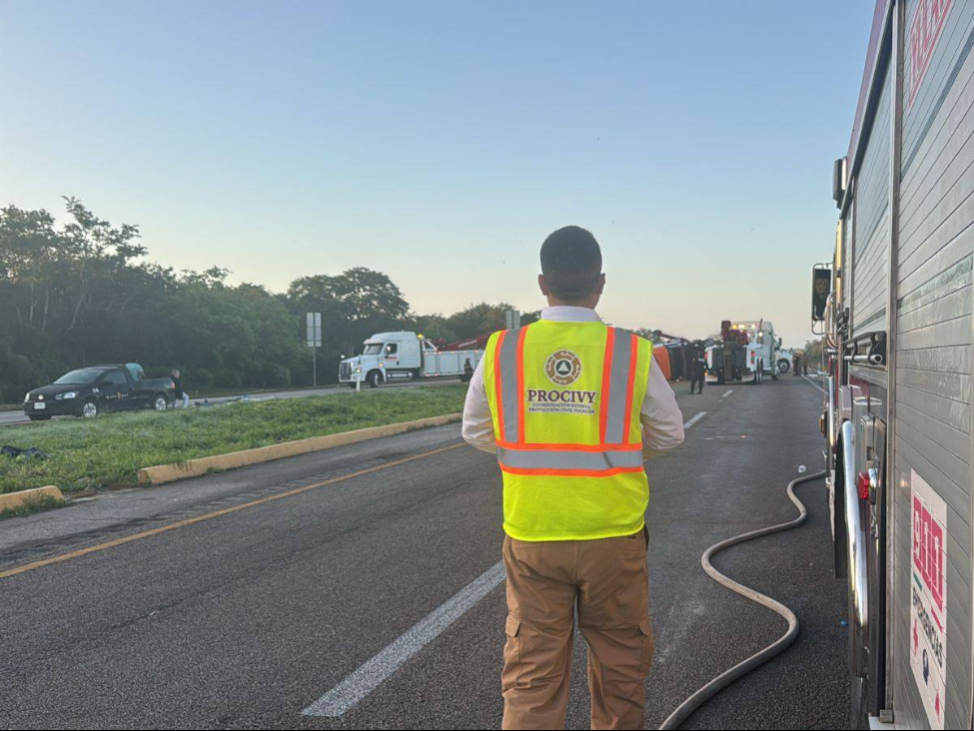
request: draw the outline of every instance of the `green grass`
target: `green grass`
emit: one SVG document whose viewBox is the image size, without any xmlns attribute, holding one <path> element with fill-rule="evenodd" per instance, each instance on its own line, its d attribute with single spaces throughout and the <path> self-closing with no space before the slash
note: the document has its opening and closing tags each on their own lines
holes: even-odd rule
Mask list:
<svg viewBox="0 0 974 731">
<path fill-rule="evenodd" d="M 407 421 L 461 411 L 467 387 L 459 386 L 353 393 L 256 403 L 237 403 L 161 413 L 146 411 L 101 416 L 94 421 L 62 420 L 39 425 L 3 427 L 0 431 L 0 443 L 22 448 L 37 447 L 51 456 L 47 459 L 14 460 L 0 457 L 0 493 L 53 484 L 68 493 L 93 488 L 136 485 L 138 470 L 142 468 L 306 438 Z"/>
</svg>

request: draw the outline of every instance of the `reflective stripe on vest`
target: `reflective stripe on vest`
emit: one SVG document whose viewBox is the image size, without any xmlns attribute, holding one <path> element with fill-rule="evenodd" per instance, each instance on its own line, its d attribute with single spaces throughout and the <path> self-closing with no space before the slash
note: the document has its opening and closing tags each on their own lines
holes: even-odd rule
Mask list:
<svg viewBox="0 0 974 731">
<path fill-rule="evenodd" d="M 523 362 L 523 338 L 526 328 L 501 332 L 495 351 L 495 388 L 498 395 L 498 418 L 504 441 L 515 444 L 523 440 L 521 430 L 523 423 L 521 401 L 518 396 L 520 389 L 516 386 L 523 381 L 523 369 L 518 373 L 518 364 Z M 505 390 L 502 384 L 510 384 Z"/>
<path fill-rule="evenodd" d="M 496 395 L 498 459 L 503 470 L 511 474 L 607 477 L 626 472 L 641 472 L 643 468 L 641 440 L 631 441 L 634 389 L 639 351 L 637 335 L 609 327 L 606 331 L 599 412 L 599 444 L 525 443 L 524 342 L 529 326 L 500 333 L 493 354 L 494 391 Z M 563 399 L 574 392 L 551 389 Z"/>
<path fill-rule="evenodd" d="M 600 452 L 564 450 L 540 450 L 536 449 L 520 450 L 516 448 L 498 447 L 498 458 L 505 471 L 516 471 L 521 474 L 531 474 L 540 469 L 545 474 L 555 474 L 566 471 L 582 471 L 594 473 L 617 473 L 624 470 L 642 470 L 643 459 L 640 445 L 636 445 L 637 450 L 623 450 Z"/>
</svg>

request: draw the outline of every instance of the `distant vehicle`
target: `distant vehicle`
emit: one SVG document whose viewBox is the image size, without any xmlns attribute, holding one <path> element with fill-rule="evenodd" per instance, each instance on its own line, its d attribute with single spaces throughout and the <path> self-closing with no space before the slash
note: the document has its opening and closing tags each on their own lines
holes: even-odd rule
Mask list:
<svg viewBox="0 0 974 731">
<path fill-rule="evenodd" d="M 778 358 L 781 341 L 776 337 L 772 323 L 764 319 L 733 322 L 723 321 L 721 327 L 721 341 L 706 348 L 707 368 L 707 382 L 720 384 L 734 382 L 761 384 L 767 374 L 774 380 L 778 380 L 779 370 Z"/>
<path fill-rule="evenodd" d="M 121 365 L 100 365 L 73 370 L 55 381 L 52 385 L 32 390 L 25 395 L 24 413 L 32 421 L 46 420 L 54 416 L 68 415 L 89 418 L 94 418 L 103 412 L 152 408 L 158 411 L 165 411 L 174 401 L 174 384 L 170 378 L 150 379 L 135 379 L 131 368 Z"/>
<path fill-rule="evenodd" d="M 458 377 L 466 382 L 483 356 L 484 349 L 439 351 L 434 343 L 413 332 L 402 331 L 375 334 L 365 341 L 362 355 L 342 360 L 339 369 L 339 382 L 354 387 L 363 382 L 374 388 L 382 383 L 430 378 Z"/>
<path fill-rule="evenodd" d="M 781 374 L 788 373 L 792 368 L 794 361 L 794 355 L 792 351 L 786 350 L 779 350 L 777 357 L 778 369 L 779 375 Z"/>
</svg>

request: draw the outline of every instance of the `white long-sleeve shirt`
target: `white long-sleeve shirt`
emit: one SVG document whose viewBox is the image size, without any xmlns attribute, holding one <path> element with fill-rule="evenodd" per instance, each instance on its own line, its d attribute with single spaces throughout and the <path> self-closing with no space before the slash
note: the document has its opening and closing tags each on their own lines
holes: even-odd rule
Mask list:
<svg viewBox="0 0 974 731">
<path fill-rule="evenodd" d="M 684 440 L 683 417 L 673 391 L 661 370 L 655 363 L 651 363 L 646 394 L 640 412 L 644 457 L 649 458 L 679 446 Z M 466 398 L 462 423 L 462 436 L 467 443 L 486 452 L 494 453 L 496 449 L 492 418 L 483 376 L 484 362 L 482 358 L 473 375 Z M 541 314 L 541 319 L 562 322 L 601 322 L 595 310 L 583 307 L 558 306 L 545 308 Z"/>
</svg>

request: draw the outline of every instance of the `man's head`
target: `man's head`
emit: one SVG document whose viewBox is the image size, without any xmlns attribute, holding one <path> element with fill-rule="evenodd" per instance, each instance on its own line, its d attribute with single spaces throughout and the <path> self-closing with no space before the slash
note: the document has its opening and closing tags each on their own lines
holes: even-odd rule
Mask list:
<svg viewBox="0 0 974 731">
<path fill-rule="evenodd" d="M 177 369 L 173 369 L 171 373 L 172 377 L 177 378 L 179 378 L 180 374 L 179 370 Z"/>
<path fill-rule="evenodd" d="M 557 230 L 548 236 L 542 246 L 540 255 L 542 272 L 538 280 L 542 292 L 547 298 L 550 306 L 569 305 L 593 308 L 597 305 L 605 284 L 605 276 L 602 272 L 602 259 L 600 247 L 594 236 L 587 230 L 577 226 L 568 226 Z"/>
</svg>

